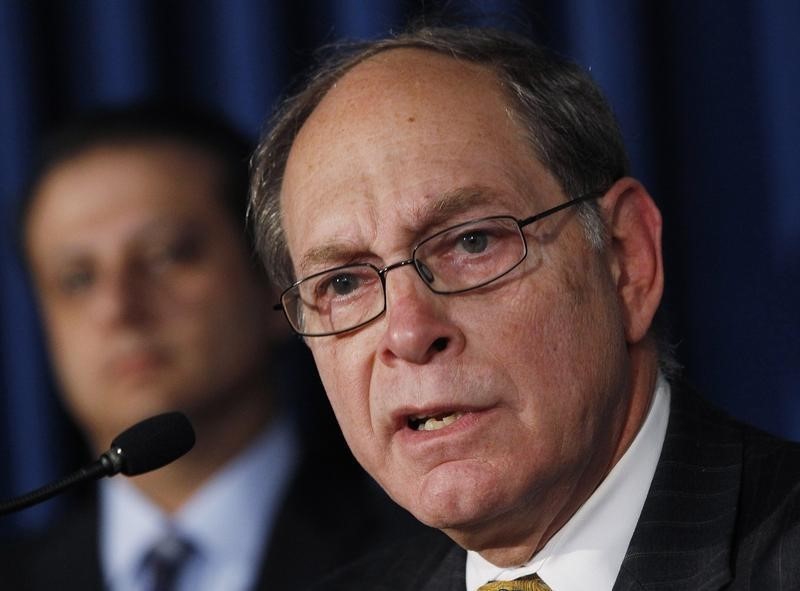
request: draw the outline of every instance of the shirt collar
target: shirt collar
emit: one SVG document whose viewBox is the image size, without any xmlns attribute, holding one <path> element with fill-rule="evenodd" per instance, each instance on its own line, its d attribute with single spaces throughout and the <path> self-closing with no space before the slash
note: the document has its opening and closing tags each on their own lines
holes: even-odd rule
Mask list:
<svg viewBox="0 0 800 591">
<path fill-rule="evenodd" d="M 591 588 L 600 591 L 610 591 L 614 584 L 637 523 L 655 472 L 665 436 L 669 414 L 670 386 L 664 377 L 659 373 L 652 402 L 643 425 L 627 450 L 594 492 L 570 519 L 529 562 L 519 567 L 504 569 L 491 564 L 474 551 L 468 551 L 466 570 L 467 591 L 471 591 L 490 580 L 510 580 L 536 572 L 555 591 L 577 591 Z"/>
<path fill-rule="evenodd" d="M 252 572 L 264 550 L 265 533 L 271 530 L 280 503 L 298 460 L 295 428 L 289 419 L 279 418 L 247 448 L 219 471 L 174 515 L 166 514 L 149 500 L 129 481 L 120 478 L 101 482 L 100 491 L 101 533 L 100 546 L 102 567 L 108 581 L 134 581 L 143 558 L 152 545 L 171 530 L 191 541 L 207 570 L 225 578 L 225 570 Z"/>
</svg>

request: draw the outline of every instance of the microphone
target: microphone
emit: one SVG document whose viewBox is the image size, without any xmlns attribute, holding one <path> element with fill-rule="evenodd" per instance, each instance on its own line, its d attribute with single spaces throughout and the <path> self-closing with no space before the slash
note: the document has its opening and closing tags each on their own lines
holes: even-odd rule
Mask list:
<svg viewBox="0 0 800 591">
<path fill-rule="evenodd" d="M 21 496 L 0 503 L 0 516 L 20 510 L 46 500 L 73 486 L 83 482 L 121 473 L 127 476 L 136 476 L 162 467 L 177 459 L 189 451 L 195 443 L 195 435 L 191 424 L 184 414 L 177 412 L 169 412 L 148 418 L 132 426 L 117 436 L 112 442 L 110 447 L 99 459 L 62 479 Z"/>
</svg>

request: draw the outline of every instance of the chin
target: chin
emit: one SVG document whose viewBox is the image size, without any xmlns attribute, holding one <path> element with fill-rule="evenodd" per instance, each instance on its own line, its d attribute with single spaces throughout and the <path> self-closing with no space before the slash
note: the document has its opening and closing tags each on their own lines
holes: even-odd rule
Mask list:
<svg viewBox="0 0 800 591">
<path fill-rule="evenodd" d="M 405 505 L 416 518 L 427 525 L 441 530 L 458 529 L 469 529 L 492 518 L 505 506 L 508 493 L 500 487 L 500 482 L 483 462 L 474 461 L 470 462 L 460 462 L 456 465 L 441 466 L 423 477 L 417 490 L 408 497 L 409 503 Z"/>
</svg>

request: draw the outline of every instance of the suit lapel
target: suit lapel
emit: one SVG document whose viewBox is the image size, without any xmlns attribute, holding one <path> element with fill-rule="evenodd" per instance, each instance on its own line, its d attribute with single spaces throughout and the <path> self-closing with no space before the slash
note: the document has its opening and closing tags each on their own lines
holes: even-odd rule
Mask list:
<svg viewBox="0 0 800 591">
<path fill-rule="evenodd" d="M 30 544 L 23 544 L 17 564 L 11 574 L 11 581 L 4 579 L 0 587 L 21 590 L 57 589 L 65 591 L 80 591 L 104 588 L 98 551 L 98 524 L 97 505 L 94 494 L 77 506 L 72 508 L 62 520 L 44 535 L 33 539 Z M 18 583 L 13 583 L 15 576 L 20 578 Z"/>
<path fill-rule="evenodd" d="M 445 555 L 437 565 L 435 569 L 425 575 L 418 583 L 418 587 L 419 591 L 464 591 L 466 584 L 465 576 L 466 572 L 466 552 L 461 548 L 449 540 L 447 542 L 449 549 Z"/>
<path fill-rule="evenodd" d="M 392 553 L 390 565 L 381 575 L 380 584 L 367 584 L 364 589 L 387 591 L 464 591 L 466 584 L 465 578 L 466 568 L 466 551 L 457 545 L 444 534 L 436 530 L 432 530 L 414 539 L 414 543 L 397 547 Z"/>
<path fill-rule="evenodd" d="M 664 445 L 649 493 L 613 591 L 648 589 L 689 588 L 699 590 L 719 589 L 731 579 L 730 555 L 737 511 L 742 469 L 742 445 L 740 432 L 732 423 L 684 387 L 673 384 L 670 417 Z"/>
<path fill-rule="evenodd" d="M 304 589 L 324 575 L 391 541 L 403 538 L 426 529 L 391 501 L 356 463 L 345 447 L 346 457 L 332 457 L 315 450 L 306 450 L 284 500 L 280 505 L 276 521 L 267 541 L 255 589 L 263 590 L 299 588 Z"/>
</svg>

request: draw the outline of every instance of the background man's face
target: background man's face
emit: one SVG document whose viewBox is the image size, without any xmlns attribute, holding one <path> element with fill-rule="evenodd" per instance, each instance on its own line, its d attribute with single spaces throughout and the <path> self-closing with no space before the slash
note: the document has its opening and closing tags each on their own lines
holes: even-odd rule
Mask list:
<svg viewBox="0 0 800 591">
<path fill-rule="evenodd" d="M 251 268 L 241 232 L 220 200 L 220 167 L 209 155 L 177 144 L 154 143 L 121 147 L 97 147 L 59 165 L 43 179 L 28 219 L 26 246 L 45 321 L 52 357 L 70 409 L 90 433 L 94 444 L 104 448 L 118 431 L 143 416 L 175 408 L 194 414 L 220 412 L 261 381 L 269 331 L 265 317 L 270 295 Z"/>
<path fill-rule="evenodd" d="M 345 335 L 308 339 L 333 407 L 348 442 L 358 459 L 395 499 L 424 522 L 443 529 L 469 547 L 479 549 L 547 528 L 594 488 L 614 455 L 627 410 L 625 345 L 616 296 L 605 258 L 588 247 L 574 210 L 568 210 L 525 232 L 532 250 L 524 264 L 489 288 L 454 296 L 434 295 L 409 266 L 394 270 L 387 277 L 387 314 L 362 329 Z M 396 50 L 374 57 L 348 73 L 329 93 L 300 132 L 289 159 L 281 198 L 288 244 L 298 277 L 348 262 L 365 261 L 380 267 L 408 257 L 413 244 L 444 226 L 483 216 L 507 213 L 521 219 L 566 200 L 563 192 L 530 152 L 490 71 L 417 50 Z M 423 416 L 458 418 L 434 432 L 411 429 L 409 418 Z"/>
</svg>

